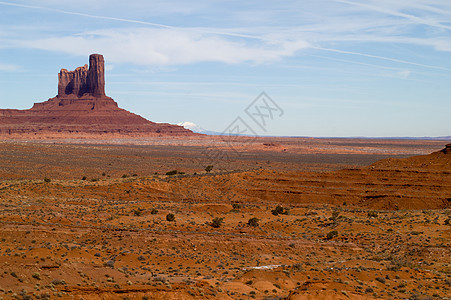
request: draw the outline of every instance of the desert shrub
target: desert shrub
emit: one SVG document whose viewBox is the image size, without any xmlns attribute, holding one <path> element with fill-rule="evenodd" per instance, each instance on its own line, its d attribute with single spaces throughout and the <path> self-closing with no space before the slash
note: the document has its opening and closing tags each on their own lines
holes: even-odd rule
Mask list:
<svg viewBox="0 0 451 300">
<path fill-rule="evenodd" d="M 49 178 L 44 178 L 44 182 L 49 183 L 51 182 L 51 179 Z"/>
<path fill-rule="evenodd" d="M 40 277 L 40 273 L 36 272 L 32 274 L 32 277 L 38 280 L 42 279 Z"/>
<path fill-rule="evenodd" d="M 205 170 L 208 174 L 211 170 L 212 172 L 213 166 L 213 165 L 209 165 L 205 167 Z"/>
<path fill-rule="evenodd" d="M 122 177 L 123 178 L 127 178 L 129 176 L 127 174 L 123 174 Z"/>
<path fill-rule="evenodd" d="M 259 219 L 255 217 L 249 219 L 247 224 L 250 226 L 254 227 L 258 227 L 259 225 L 258 223 Z"/>
<path fill-rule="evenodd" d="M 367 213 L 369 219 L 370 218 L 376 218 L 378 217 L 378 213 L 373 211 L 371 211 Z"/>
<path fill-rule="evenodd" d="M 54 285 L 66 285 L 66 282 L 64 280 L 54 279 L 53 279 L 51 283 Z"/>
<path fill-rule="evenodd" d="M 329 240 L 335 237 L 336 236 L 338 236 L 338 231 L 334 230 L 335 231 L 331 231 L 327 233 L 326 238 L 327 239 Z"/>
<path fill-rule="evenodd" d="M 451 218 L 447 219 L 444 221 L 444 225 L 451 225 Z"/>
<path fill-rule="evenodd" d="M 232 206 L 233 209 L 240 209 L 241 207 L 242 206 L 238 203 L 233 203 Z"/>
<path fill-rule="evenodd" d="M 397 271 L 401 269 L 403 267 L 408 267 L 411 265 L 409 261 L 404 257 L 400 256 L 394 256 L 396 257 L 391 256 L 386 259 L 387 260 L 391 262 L 391 265 L 387 266 L 387 270 L 392 271 Z"/>
<path fill-rule="evenodd" d="M 271 211 L 273 215 L 277 216 L 277 215 L 281 214 L 288 215 L 289 211 L 281 206 L 277 206 L 276 208 Z"/>
<path fill-rule="evenodd" d="M 166 220 L 171 222 L 174 221 L 175 221 L 175 215 L 171 213 L 170 213 L 166 215 Z"/>
<path fill-rule="evenodd" d="M 83 175 L 82 180 L 86 180 L 87 178 L 88 177 L 84 176 Z"/>
<path fill-rule="evenodd" d="M 103 264 L 106 266 L 112 268 L 114 268 L 114 265 L 115 261 L 111 260 L 109 260 Z"/>
<path fill-rule="evenodd" d="M 158 210 L 154 208 L 153 208 L 150 213 L 153 215 L 158 213 Z"/>
<path fill-rule="evenodd" d="M 304 270 L 302 269 L 302 265 L 301 263 L 297 263 L 293 265 L 292 264 L 292 269 L 296 271 L 300 271 Z"/>
<path fill-rule="evenodd" d="M 170 175 L 168 176 L 179 174 L 185 174 L 185 172 L 181 172 L 176 170 L 174 170 L 167 172 L 166 175 Z"/>
<path fill-rule="evenodd" d="M 329 219 L 333 221 L 337 221 L 338 218 L 340 213 L 339 211 L 334 211 L 333 210 L 332 215 Z"/>
<path fill-rule="evenodd" d="M 224 222 L 224 218 L 215 217 L 212 221 L 211 224 L 211 226 L 215 228 L 219 228 L 223 223 Z"/>
<path fill-rule="evenodd" d="M 136 209 L 134 209 L 133 212 L 134 216 L 141 216 L 143 212 L 144 211 L 140 208 Z"/>
<path fill-rule="evenodd" d="M 385 284 L 386 280 L 385 278 L 381 277 L 376 277 L 375 280 L 381 283 Z"/>
</svg>

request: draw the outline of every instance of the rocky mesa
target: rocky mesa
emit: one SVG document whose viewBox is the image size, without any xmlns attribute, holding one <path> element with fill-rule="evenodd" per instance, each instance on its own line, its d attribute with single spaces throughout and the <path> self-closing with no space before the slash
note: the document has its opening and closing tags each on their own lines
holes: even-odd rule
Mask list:
<svg viewBox="0 0 451 300">
<path fill-rule="evenodd" d="M 28 137 L 69 136 L 151 136 L 168 135 L 177 136 L 194 135 L 193 132 L 180 126 L 164 123 L 156 123 L 118 107 L 117 103 L 105 94 L 104 57 L 99 54 L 92 54 L 89 58 L 89 64 L 71 71 L 62 68 L 58 75 L 58 96 L 41 103 L 35 103 L 31 109 L 22 110 L 12 109 L 0 109 L 0 135 L 10 137 Z"/>
</svg>

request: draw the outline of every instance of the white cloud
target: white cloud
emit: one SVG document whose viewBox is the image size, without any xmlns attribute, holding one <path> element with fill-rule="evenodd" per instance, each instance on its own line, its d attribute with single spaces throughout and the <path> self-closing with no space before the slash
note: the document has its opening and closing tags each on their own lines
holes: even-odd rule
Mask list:
<svg viewBox="0 0 451 300">
<path fill-rule="evenodd" d="M 428 16 L 423 16 L 425 12 L 415 14 L 402 12 L 404 10 L 426 10 L 429 6 L 429 11 L 431 12 L 443 14 L 447 14 L 447 9 L 451 8 L 445 5 L 441 13 L 434 6 L 430 5 L 425 1 L 411 1 L 407 2 L 399 1 L 370 1 L 366 3 L 363 3 L 345 0 L 334 0 L 334 1 L 358 7 L 392 16 L 406 19 L 416 24 L 431 26 L 446 30 L 451 30 L 451 26 L 442 23 L 450 22 L 448 18 L 442 21 L 436 16 L 432 18 Z"/>
<path fill-rule="evenodd" d="M 302 40 L 285 40 L 271 43 L 260 41 L 249 42 L 242 39 L 238 41 L 233 41 L 217 35 L 197 33 L 189 30 L 142 28 L 110 30 L 102 30 L 90 32 L 79 35 L 23 41 L 15 45 L 44 50 L 65 52 L 76 55 L 86 55 L 92 53 L 103 53 L 112 63 L 130 63 L 138 65 L 162 65 L 189 64 L 199 62 L 220 62 L 232 64 L 247 62 L 252 63 L 262 63 L 273 62 L 294 54 L 298 51 L 310 47 L 308 43 Z"/>
<path fill-rule="evenodd" d="M 235 64 L 244 62 L 257 64 L 274 62 L 295 55 L 300 50 L 307 48 L 326 50 L 332 53 L 357 56 L 449 71 L 449 69 L 427 64 L 421 61 L 412 61 L 386 52 L 379 47 L 363 46 L 354 51 L 353 46 L 367 45 L 371 43 L 417 45 L 430 47 L 437 51 L 451 52 L 451 39 L 448 34 L 451 3 L 439 0 L 368 0 L 365 4 L 352 0 L 324 0 L 306 1 L 302 5 L 295 1 L 290 1 L 284 9 L 260 2 L 245 4 L 238 11 L 225 1 L 197 1 L 195 6 L 176 0 L 137 1 L 101 0 L 96 2 L 81 0 L 77 2 L 69 1 L 43 0 L 38 7 L 30 0 L 25 0 L 22 4 L 0 1 L 2 5 L 66 16 L 79 27 L 80 21 L 93 24 L 91 28 L 98 28 L 99 23 L 107 29 L 69 35 L 61 36 L 61 32 L 39 31 L 14 29 L 14 37 L 2 38 L 0 48 L 11 47 L 22 47 L 64 52 L 76 55 L 85 55 L 95 52 L 103 53 L 111 62 L 120 63 L 124 62 L 139 65 L 165 66 L 209 61 Z M 175 26 L 172 13 L 190 15 Z M 211 27 L 203 27 L 205 18 L 212 20 Z M 167 17 L 159 18 L 157 12 Z M 199 21 L 202 25 L 192 25 Z M 250 13 L 252 17 L 246 18 Z"/>
<path fill-rule="evenodd" d="M 411 72 L 410 70 L 403 70 L 405 71 L 401 71 L 397 73 L 397 76 L 402 79 L 406 79 L 410 76 Z"/>
<path fill-rule="evenodd" d="M 0 71 L 1 71 L 13 72 L 20 71 L 21 68 L 19 66 L 11 64 L 6 64 L 0 63 Z"/>
</svg>

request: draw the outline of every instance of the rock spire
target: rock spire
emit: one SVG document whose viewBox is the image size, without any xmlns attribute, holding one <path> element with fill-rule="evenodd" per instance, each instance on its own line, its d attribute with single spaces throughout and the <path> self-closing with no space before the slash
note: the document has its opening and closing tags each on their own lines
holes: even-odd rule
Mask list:
<svg viewBox="0 0 451 300">
<path fill-rule="evenodd" d="M 104 60 L 103 56 L 99 54 L 92 54 L 89 58 L 89 69 L 87 64 L 72 71 L 68 71 L 67 69 L 61 69 L 58 75 L 58 97 L 63 97 L 72 96 L 81 97 L 86 94 L 95 97 L 101 97 L 105 96 Z"/>
</svg>

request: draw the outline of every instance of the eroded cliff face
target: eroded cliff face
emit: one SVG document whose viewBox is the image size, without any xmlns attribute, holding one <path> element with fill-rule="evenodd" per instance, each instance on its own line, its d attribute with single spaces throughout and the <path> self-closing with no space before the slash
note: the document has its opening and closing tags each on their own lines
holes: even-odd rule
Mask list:
<svg viewBox="0 0 451 300">
<path fill-rule="evenodd" d="M 96 54 L 91 54 L 89 60 L 90 64 L 88 72 L 87 81 L 87 86 L 88 90 L 87 92 L 92 94 L 95 97 L 100 97 L 105 96 L 105 88 L 104 65 L 104 59 L 102 55 Z"/>
<path fill-rule="evenodd" d="M 103 56 L 99 54 L 92 54 L 89 58 L 89 69 L 87 64 L 72 71 L 68 71 L 67 69 L 61 69 L 58 76 L 58 97 L 62 97 L 73 96 L 82 97 L 86 94 L 96 97 L 100 97 L 105 96 L 104 62 Z"/>
<path fill-rule="evenodd" d="M 180 126 L 163 123 L 154 123 L 140 116 L 119 108 L 116 102 L 105 94 L 105 65 L 103 56 L 99 54 L 92 54 L 89 58 L 89 65 L 76 68 L 73 72 L 62 68 L 58 75 L 58 95 L 44 102 L 34 104 L 31 109 L 25 110 L 4 109 L 0 111 L 0 135 L 43 134 L 66 133 L 90 134 L 124 134 L 137 136 L 156 135 L 194 135 L 191 131 Z"/>
</svg>

